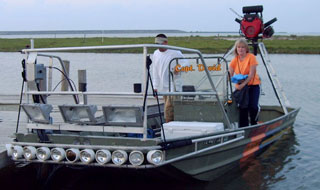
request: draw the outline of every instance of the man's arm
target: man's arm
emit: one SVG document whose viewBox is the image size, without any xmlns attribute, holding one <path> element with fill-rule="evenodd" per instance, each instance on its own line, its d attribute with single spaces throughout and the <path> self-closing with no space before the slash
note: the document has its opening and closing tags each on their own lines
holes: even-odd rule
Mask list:
<svg viewBox="0 0 320 190">
<path fill-rule="evenodd" d="M 155 60 L 156 59 L 153 59 L 152 70 L 152 78 L 154 90 L 157 90 L 159 87 L 159 80 L 160 82 L 159 73 L 159 67 L 158 69 L 157 64 Z"/>
</svg>

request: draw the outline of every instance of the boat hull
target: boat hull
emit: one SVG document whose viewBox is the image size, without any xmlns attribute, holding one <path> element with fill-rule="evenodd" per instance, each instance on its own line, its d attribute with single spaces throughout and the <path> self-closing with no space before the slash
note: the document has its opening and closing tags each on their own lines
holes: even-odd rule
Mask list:
<svg viewBox="0 0 320 190">
<path fill-rule="evenodd" d="M 148 164 L 146 161 L 144 165 L 134 166 L 129 164 L 117 165 L 110 163 L 101 165 L 96 163 L 85 164 L 81 162 L 72 162 L 66 161 L 56 162 L 51 160 L 41 161 L 36 159 L 30 160 L 21 159 L 15 160 L 21 162 L 28 162 L 80 166 L 88 166 L 104 168 L 106 172 L 112 169 L 118 169 L 126 173 L 129 170 L 138 173 L 148 173 L 156 176 L 160 175 L 170 178 L 187 179 L 191 178 L 203 181 L 210 181 L 222 175 L 237 166 L 242 166 L 249 162 L 251 158 L 262 152 L 273 143 L 278 140 L 292 127 L 298 113 L 299 109 L 290 109 L 289 114 L 283 114 L 280 107 L 274 106 L 269 107 L 264 107 L 261 115 L 263 123 L 257 125 L 225 131 L 219 133 L 203 135 L 181 139 L 175 140 L 178 145 L 172 146 L 158 146 L 160 141 L 148 140 L 141 140 L 138 138 L 115 138 L 107 139 L 103 137 L 86 137 L 53 135 L 49 135 L 50 140 L 52 140 L 52 144 L 34 143 L 38 141 L 36 134 L 22 135 L 24 134 L 17 134 L 17 145 L 30 146 L 44 146 L 53 147 L 57 146 L 64 147 L 65 142 L 90 142 L 92 145 L 68 145 L 63 148 L 72 147 L 82 149 L 90 147 L 94 149 L 107 148 L 114 150 L 117 148 L 121 148 L 129 152 L 137 148 L 141 150 L 146 154 L 148 150 L 161 148 L 165 155 L 165 161 L 158 165 Z M 186 143 L 195 140 L 191 143 Z"/>
<path fill-rule="evenodd" d="M 236 166 L 242 166 L 248 162 L 252 158 L 266 149 L 270 145 L 279 139 L 292 127 L 299 109 L 295 109 L 286 115 L 279 117 L 268 122 L 248 127 L 237 129 L 245 131 L 243 139 L 215 149 L 172 163 L 171 165 L 196 179 L 206 181 L 210 181 L 220 176 Z M 167 155 L 173 152 L 179 152 L 179 148 L 167 151 Z"/>
</svg>

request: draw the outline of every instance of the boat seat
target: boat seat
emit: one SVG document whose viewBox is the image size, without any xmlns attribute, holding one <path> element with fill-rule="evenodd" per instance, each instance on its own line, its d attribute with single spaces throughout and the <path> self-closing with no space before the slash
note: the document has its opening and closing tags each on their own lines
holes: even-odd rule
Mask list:
<svg viewBox="0 0 320 190">
<path fill-rule="evenodd" d="M 195 88 L 194 85 L 183 85 L 182 88 L 182 92 L 195 92 Z M 193 100 L 195 99 L 195 95 L 187 95 L 182 97 L 183 100 L 187 100 L 188 99 Z"/>
</svg>

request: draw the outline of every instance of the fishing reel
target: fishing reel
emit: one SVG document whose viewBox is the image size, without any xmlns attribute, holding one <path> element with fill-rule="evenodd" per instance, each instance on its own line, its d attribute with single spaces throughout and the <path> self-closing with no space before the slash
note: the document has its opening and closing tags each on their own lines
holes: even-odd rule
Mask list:
<svg viewBox="0 0 320 190">
<path fill-rule="evenodd" d="M 256 6 L 247 6 L 242 9 L 244 15 L 241 21 L 238 17 L 234 20 L 240 24 L 240 31 L 241 35 L 245 37 L 246 39 L 256 41 L 259 39 L 264 38 L 269 38 L 274 34 L 274 30 L 273 29 L 270 25 L 277 21 L 277 18 L 273 18 L 273 19 L 265 23 L 263 23 L 263 15 L 262 17 L 263 6 L 260 5 Z"/>
</svg>

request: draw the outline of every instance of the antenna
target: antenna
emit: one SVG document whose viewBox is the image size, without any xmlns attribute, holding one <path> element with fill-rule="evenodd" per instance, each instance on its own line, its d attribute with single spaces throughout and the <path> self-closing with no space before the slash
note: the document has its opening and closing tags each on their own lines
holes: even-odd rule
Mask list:
<svg viewBox="0 0 320 190">
<path fill-rule="evenodd" d="M 235 11 L 234 9 L 230 8 L 229 8 L 232 12 L 238 16 L 238 17 L 243 18 L 243 16 L 242 16 Z"/>
</svg>

